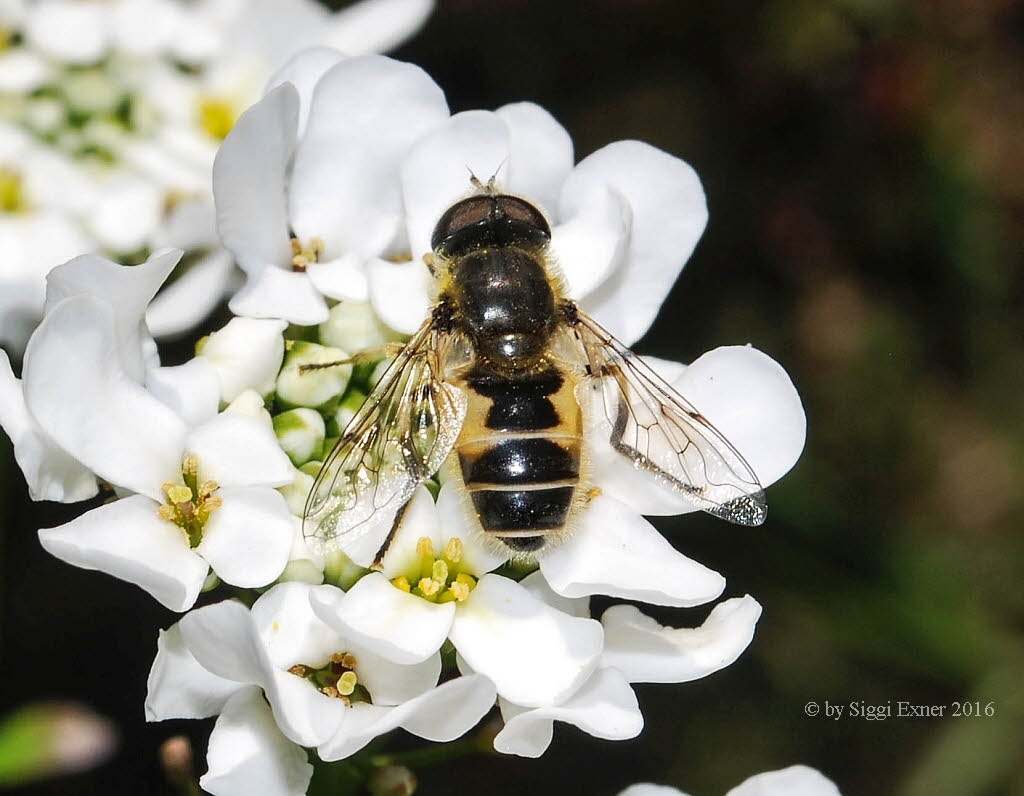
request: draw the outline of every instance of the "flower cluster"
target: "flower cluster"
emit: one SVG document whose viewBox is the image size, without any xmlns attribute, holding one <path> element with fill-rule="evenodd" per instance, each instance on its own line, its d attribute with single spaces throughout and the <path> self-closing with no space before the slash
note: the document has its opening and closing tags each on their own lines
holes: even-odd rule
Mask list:
<svg viewBox="0 0 1024 796">
<path fill-rule="evenodd" d="M 482 542 L 457 481 L 429 479 L 409 501 L 379 562 L 374 544 L 359 540 L 324 555 L 308 548 L 302 534 L 302 509 L 320 464 L 386 364 L 380 350 L 420 325 L 429 305 L 427 254 L 431 227 L 446 207 L 469 192 L 467 167 L 542 206 L 553 223 L 552 248 L 574 299 L 628 343 L 644 334 L 703 230 L 707 215 L 701 183 L 686 163 L 640 142 L 616 142 L 575 164 L 570 137 L 545 110 L 528 103 L 450 116 L 441 90 L 418 68 L 377 56 L 351 57 L 321 48 L 299 55 L 271 80 L 266 97 L 240 118 L 219 152 L 214 171 L 219 233 L 249 278 L 230 304 L 238 317 L 197 343 L 195 358 L 179 366 L 162 367 L 146 325 L 147 306 L 175 264 L 178 254 L 161 250 L 131 269 L 88 255 L 51 271 L 44 317 L 28 346 L 21 380 L 0 360 L 0 414 L 34 498 L 71 502 L 106 493 L 111 499 L 63 526 L 39 531 L 43 546 L 60 559 L 133 582 L 185 617 L 161 634 L 146 706 L 149 719 L 217 717 L 202 786 L 213 793 L 303 794 L 312 774 L 305 748 L 326 762 L 348 758 L 380 734 L 399 727 L 434 742 L 456 739 L 498 704 L 501 726 L 492 743 L 499 752 L 534 757 L 546 751 L 558 720 L 608 740 L 634 737 L 644 723 L 631 684 L 684 682 L 709 675 L 733 662 L 749 644 L 762 608 L 749 595 L 721 601 L 698 628 L 665 627 L 632 604 L 618 604 L 593 618 L 589 598 L 599 595 L 664 606 L 698 606 L 717 600 L 726 586 L 723 576 L 676 551 L 643 516 L 685 511 L 643 473 L 618 462 L 598 435 L 586 439 L 595 489 L 571 536 L 530 562 L 510 560 Z M 805 419 L 798 395 L 779 364 L 747 345 L 713 350 L 690 365 L 649 361 L 743 453 L 764 486 L 784 475 L 802 452 Z M 245 590 L 249 598 L 215 601 L 220 582 Z"/>
<path fill-rule="evenodd" d="M 83 251 L 102 252 L 124 263 L 170 243 L 188 250 L 186 280 L 170 285 L 150 309 L 150 326 L 157 335 L 180 333 L 200 322 L 227 289 L 233 263 L 216 240 L 209 184 L 212 163 L 217 147 L 241 112 L 258 97 L 269 75 L 291 54 L 305 46 L 327 43 L 354 54 L 389 49 L 418 29 L 432 8 L 432 0 L 366 0 L 334 15 L 313 0 L 6 0 L 0 4 L 0 246 L 6 262 L 0 285 L 0 342 L 19 351 L 42 311 L 44 274 L 52 267 Z"/>
</svg>

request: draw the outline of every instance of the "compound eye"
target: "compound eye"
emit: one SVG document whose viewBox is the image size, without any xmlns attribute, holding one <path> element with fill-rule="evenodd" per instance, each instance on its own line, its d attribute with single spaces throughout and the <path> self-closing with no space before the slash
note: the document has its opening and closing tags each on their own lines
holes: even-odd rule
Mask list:
<svg viewBox="0 0 1024 796">
<path fill-rule="evenodd" d="M 495 200 L 493 196 L 474 196 L 458 202 L 447 210 L 441 217 L 435 226 L 431 240 L 431 247 L 436 251 L 447 238 L 465 228 L 487 220 L 492 214 L 494 210 Z"/>
<path fill-rule="evenodd" d="M 539 209 L 530 203 L 517 197 L 505 195 L 496 197 L 498 212 L 530 230 L 542 233 L 549 240 L 551 233 L 549 224 Z"/>
</svg>

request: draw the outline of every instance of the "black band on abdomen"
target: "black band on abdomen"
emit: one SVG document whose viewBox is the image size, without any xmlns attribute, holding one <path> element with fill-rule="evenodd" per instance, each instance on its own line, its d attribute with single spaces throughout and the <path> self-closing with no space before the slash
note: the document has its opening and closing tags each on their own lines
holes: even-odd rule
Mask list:
<svg viewBox="0 0 1024 796">
<path fill-rule="evenodd" d="M 489 446 L 477 456 L 463 454 L 461 463 L 466 485 L 470 489 L 478 485 L 492 485 L 530 484 L 579 479 L 579 459 L 578 450 L 572 451 L 552 439 L 537 437 L 514 437 L 504 439 Z"/>
<path fill-rule="evenodd" d="M 474 507 L 484 530 L 492 532 L 525 531 L 543 532 L 561 529 L 565 524 L 575 491 L 575 487 L 562 487 L 507 491 L 478 490 L 470 493 Z"/>
</svg>

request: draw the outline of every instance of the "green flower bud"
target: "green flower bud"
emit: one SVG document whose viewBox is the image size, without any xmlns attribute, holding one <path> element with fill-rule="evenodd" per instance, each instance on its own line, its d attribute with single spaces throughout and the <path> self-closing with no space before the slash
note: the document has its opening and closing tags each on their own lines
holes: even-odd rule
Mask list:
<svg viewBox="0 0 1024 796">
<path fill-rule="evenodd" d="M 347 359 L 348 355 L 343 350 L 302 341 L 295 341 L 285 355 L 283 366 L 277 379 L 276 390 L 279 404 L 285 408 L 298 407 L 323 408 L 329 411 L 333 408 L 330 404 L 338 400 L 347 388 L 353 367 L 349 364 L 333 364 Z M 326 367 L 311 369 L 302 367 L 309 365 L 325 365 Z"/>
<path fill-rule="evenodd" d="M 328 429 L 334 434 L 339 435 L 347 426 L 356 412 L 362 405 L 366 398 L 366 394 L 356 389 L 352 389 L 345 395 L 334 414 L 332 421 L 333 425 Z"/>
<path fill-rule="evenodd" d="M 347 351 L 362 351 L 383 346 L 387 343 L 400 339 L 396 333 L 381 322 L 369 303 L 344 301 L 331 308 L 328 320 L 319 326 L 320 339 L 324 344 L 340 348 Z"/>
<path fill-rule="evenodd" d="M 314 585 L 321 585 L 324 581 L 324 574 L 311 559 L 297 559 L 289 562 L 279 577 L 277 582 L 296 582 Z"/>
<path fill-rule="evenodd" d="M 312 459 L 320 457 L 325 435 L 325 424 L 321 415 L 314 410 L 306 408 L 297 408 L 281 413 L 273 418 L 274 431 L 282 448 L 297 467 Z"/>
<path fill-rule="evenodd" d="M 303 517 L 306 502 L 313 485 L 314 479 L 320 468 L 320 462 L 315 462 L 315 470 L 311 471 L 310 463 L 305 464 L 302 470 L 296 470 L 294 479 L 291 484 L 281 487 L 277 490 L 285 499 L 291 514 L 297 517 Z"/>
</svg>

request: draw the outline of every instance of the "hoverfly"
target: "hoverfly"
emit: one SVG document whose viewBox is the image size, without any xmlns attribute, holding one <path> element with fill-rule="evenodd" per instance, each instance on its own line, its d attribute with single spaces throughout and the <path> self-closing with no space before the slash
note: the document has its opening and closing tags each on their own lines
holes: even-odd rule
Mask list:
<svg viewBox="0 0 1024 796">
<path fill-rule="evenodd" d="M 330 550 L 375 528 L 385 540 L 376 560 L 382 559 L 404 507 L 417 487 L 444 465 L 467 492 L 470 518 L 487 537 L 499 540 L 513 557 L 534 555 L 566 534 L 588 501 L 589 487 L 584 427 L 596 412 L 614 449 L 689 504 L 733 523 L 758 526 L 767 516 L 763 489 L 744 458 L 707 419 L 641 360 L 568 299 L 556 264 L 546 255 L 551 233 L 544 215 L 527 200 L 495 191 L 493 180 L 484 186 L 474 178 L 478 193 L 451 206 L 435 225 L 428 262 L 438 295 L 429 316 L 388 367 L 324 461 L 305 506 L 304 532 L 316 549 Z"/>
</svg>

